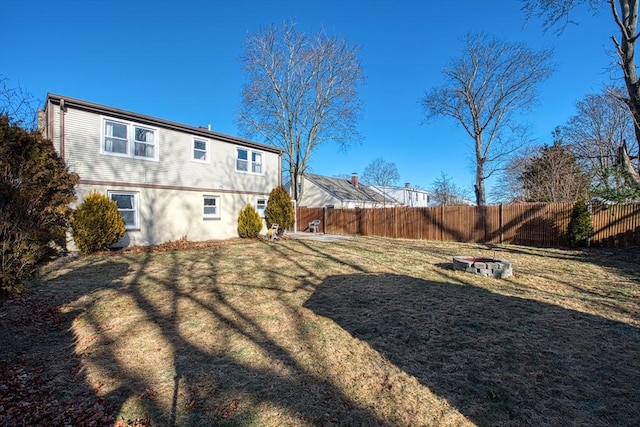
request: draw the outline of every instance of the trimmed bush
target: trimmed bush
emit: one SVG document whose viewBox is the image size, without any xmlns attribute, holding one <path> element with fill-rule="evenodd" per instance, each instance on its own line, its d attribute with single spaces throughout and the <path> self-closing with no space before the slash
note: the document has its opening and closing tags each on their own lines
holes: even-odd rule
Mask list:
<svg viewBox="0 0 640 427">
<path fill-rule="evenodd" d="M 293 226 L 294 222 L 294 212 L 290 196 L 283 186 L 280 186 L 273 189 L 270 194 L 265 211 L 265 218 L 267 223 L 267 227 L 270 228 L 272 224 L 279 224 L 278 234 L 281 235 L 285 229 Z"/>
<path fill-rule="evenodd" d="M 240 238 L 254 238 L 258 236 L 263 226 L 262 220 L 255 208 L 252 205 L 248 204 L 240 211 L 238 218 L 238 233 Z"/>
<path fill-rule="evenodd" d="M 567 232 L 567 243 L 569 247 L 588 246 L 590 237 L 593 232 L 593 225 L 591 215 L 587 205 L 583 200 L 580 200 L 574 204 L 570 221 Z"/>
<path fill-rule="evenodd" d="M 90 253 L 107 249 L 113 244 L 119 241 L 125 235 L 125 227 L 124 220 L 118 210 L 116 202 L 111 200 L 105 195 L 95 192 L 91 192 L 78 207 L 74 213 L 72 225 L 72 233 L 74 241 L 79 250 L 84 253 Z"/>
</svg>

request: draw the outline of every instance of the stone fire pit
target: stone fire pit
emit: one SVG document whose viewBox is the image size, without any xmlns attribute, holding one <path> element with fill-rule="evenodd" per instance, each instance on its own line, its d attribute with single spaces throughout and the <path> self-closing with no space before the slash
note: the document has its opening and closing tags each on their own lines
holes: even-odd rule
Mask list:
<svg viewBox="0 0 640 427">
<path fill-rule="evenodd" d="M 483 276 L 502 278 L 512 277 L 513 273 L 512 267 L 509 261 L 492 258 L 461 256 L 453 256 L 453 269 L 459 271 L 463 271 Z"/>
</svg>

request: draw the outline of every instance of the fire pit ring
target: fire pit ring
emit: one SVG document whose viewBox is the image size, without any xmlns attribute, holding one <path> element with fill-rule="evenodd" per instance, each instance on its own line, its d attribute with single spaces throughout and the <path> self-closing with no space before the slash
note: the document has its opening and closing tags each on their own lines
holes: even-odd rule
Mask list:
<svg viewBox="0 0 640 427">
<path fill-rule="evenodd" d="M 453 256 L 453 270 L 462 271 L 488 277 L 505 278 L 511 277 L 513 273 L 511 262 L 493 258 L 461 256 Z"/>
</svg>

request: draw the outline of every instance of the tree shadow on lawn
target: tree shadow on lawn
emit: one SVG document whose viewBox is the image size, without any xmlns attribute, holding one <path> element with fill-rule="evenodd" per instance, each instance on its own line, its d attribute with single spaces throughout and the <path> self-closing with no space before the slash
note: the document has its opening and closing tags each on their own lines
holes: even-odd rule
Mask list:
<svg viewBox="0 0 640 427">
<path fill-rule="evenodd" d="M 60 307 L 101 287 L 103 283 L 112 284 L 128 270 L 128 263 L 113 263 L 106 265 L 100 262 L 90 262 L 82 270 L 69 274 L 67 278 L 81 286 L 64 286 L 45 289 L 39 286 L 28 285 L 23 294 L 2 303 L 0 322 L 0 382 L 4 387 L 0 388 L 0 425 L 112 425 L 115 421 L 112 408 L 84 378 L 80 360 L 72 353 L 77 340 L 71 329 L 72 320 L 80 314 L 80 310 L 60 311 Z M 85 280 L 87 273 L 101 277 L 101 282 Z M 62 268 L 70 261 L 60 259 L 57 264 Z"/>
<path fill-rule="evenodd" d="M 65 388 L 104 399 L 110 408 L 131 413 L 153 425 L 247 425 L 260 418 L 257 412 L 262 405 L 278 408 L 303 424 L 320 425 L 387 425 L 372 410 L 353 401 L 317 371 L 299 363 L 297 357 L 243 310 L 235 306 L 234 296 L 216 280 L 216 256 L 208 252 L 208 270 L 189 269 L 178 251 L 166 254 L 160 271 L 157 260 L 152 263 L 148 253 L 122 262 L 122 258 L 103 259 L 62 272 L 40 284 L 44 294 L 55 296 L 48 302 L 53 309 L 64 306 L 74 307 L 65 314 L 59 332 L 53 336 L 47 329 L 41 335 L 51 343 L 44 345 L 27 337 L 19 347 L 18 352 L 45 351 L 49 357 L 40 361 L 48 372 L 73 371 L 69 380 L 47 385 L 50 399 L 57 399 Z M 313 336 L 306 331 L 299 304 L 288 306 L 285 298 L 274 288 L 274 299 L 282 298 L 284 308 L 292 318 L 299 321 L 293 326 L 301 347 L 308 347 L 308 356 L 314 359 Z M 243 358 L 250 348 L 265 355 L 278 369 L 262 368 Z M 189 326 L 200 321 L 216 328 L 190 333 Z M 126 319 L 125 324 L 112 323 L 120 311 Z M 212 346 L 205 341 L 204 334 L 214 335 Z M 135 312 L 134 316 L 127 319 L 126 312 Z M 15 334 L 24 333 L 23 329 L 15 328 Z M 75 418 L 61 418 L 74 424 Z M 2 356 L 15 357 L 3 350 Z M 142 337 L 146 342 L 135 342 Z"/>
<path fill-rule="evenodd" d="M 357 338 L 366 342 L 397 366 L 446 399 L 461 412 L 479 425 L 636 425 L 640 398 L 640 330 L 629 325 L 535 301 L 495 294 L 478 287 L 435 282 L 399 275 L 386 274 L 378 275 L 355 274 L 328 277 L 303 306 L 331 319 Z"/>
<path fill-rule="evenodd" d="M 587 248 L 579 248 L 557 247 L 548 248 L 531 246 L 522 246 L 506 244 L 499 244 L 485 243 L 484 245 L 489 253 L 493 253 L 495 257 L 509 259 L 510 254 L 530 256 L 540 256 L 555 259 L 561 262 L 565 260 L 569 262 L 575 262 L 598 265 L 631 281 L 640 283 L 640 267 L 638 261 L 640 258 L 640 248 L 626 248 L 622 249 L 597 247 Z"/>
</svg>

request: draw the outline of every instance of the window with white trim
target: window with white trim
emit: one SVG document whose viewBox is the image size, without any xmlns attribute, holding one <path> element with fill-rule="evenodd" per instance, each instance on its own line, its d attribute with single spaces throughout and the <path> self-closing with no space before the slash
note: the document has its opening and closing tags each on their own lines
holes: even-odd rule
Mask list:
<svg viewBox="0 0 640 427">
<path fill-rule="evenodd" d="M 236 171 L 241 172 L 247 172 L 257 174 L 263 174 L 263 152 L 255 151 L 243 148 L 237 148 L 236 167 Z"/>
<path fill-rule="evenodd" d="M 220 196 L 203 196 L 203 218 L 212 218 L 216 219 L 220 218 Z"/>
<path fill-rule="evenodd" d="M 108 194 L 110 199 L 116 202 L 118 209 L 124 220 L 126 229 L 130 230 L 133 229 L 139 229 L 139 210 L 138 193 L 128 192 L 120 192 L 110 191 Z"/>
<path fill-rule="evenodd" d="M 104 120 L 104 140 L 103 151 L 107 153 L 121 154 L 128 155 L 128 145 L 127 126 L 126 124 L 109 120 Z"/>
<path fill-rule="evenodd" d="M 139 157 L 143 157 L 155 159 L 155 134 L 154 130 L 137 126 L 133 126 L 134 132 L 134 156 Z"/>
<path fill-rule="evenodd" d="M 261 174 L 262 172 L 262 153 L 258 152 L 252 152 L 252 172 L 257 174 Z"/>
<path fill-rule="evenodd" d="M 106 154 L 142 158 L 154 160 L 158 160 L 158 129 L 135 124 L 135 123 L 104 118 L 103 122 L 101 152 Z"/>
<path fill-rule="evenodd" d="M 236 171 L 241 171 L 245 172 L 248 171 L 248 150 L 238 148 L 237 151 L 236 167 Z"/>
<path fill-rule="evenodd" d="M 267 200 L 265 199 L 258 199 L 256 203 L 256 210 L 261 218 L 265 218 L 265 211 L 267 203 Z"/>
<path fill-rule="evenodd" d="M 193 155 L 192 160 L 206 162 L 209 160 L 208 152 L 209 150 L 209 141 L 205 139 L 193 138 Z"/>
</svg>

